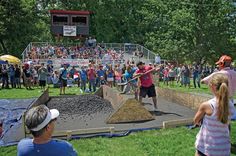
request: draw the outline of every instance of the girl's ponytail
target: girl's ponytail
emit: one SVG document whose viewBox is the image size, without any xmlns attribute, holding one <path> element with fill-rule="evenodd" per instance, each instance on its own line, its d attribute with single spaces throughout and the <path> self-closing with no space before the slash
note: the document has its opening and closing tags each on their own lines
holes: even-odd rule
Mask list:
<svg viewBox="0 0 236 156">
<path fill-rule="evenodd" d="M 220 84 L 218 92 L 219 99 L 218 112 L 218 121 L 223 122 L 221 123 L 226 124 L 228 122 L 229 110 L 229 104 L 228 89 L 227 85 L 224 81 L 222 84 Z M 217 88 L 218 90 L 218 87 Z"/>
</svg>

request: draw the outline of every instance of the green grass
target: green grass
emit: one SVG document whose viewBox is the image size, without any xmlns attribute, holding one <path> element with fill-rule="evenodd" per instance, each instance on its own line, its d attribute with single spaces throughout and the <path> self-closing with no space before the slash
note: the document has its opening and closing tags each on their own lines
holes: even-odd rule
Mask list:
<svg viewBox="0 0 236 156">
<path fill-rule="evenodd" d="M 195 137 L 199 129 L 190 130 L 184 127 L 179 127 L 181 128 L 166 129 L 146 131 L 135 133 L 133 133 L 126 137 L 114 138 L 104 138 L 100 137 L 96 138 L 85 139 L 73 140 L 69 142 L 73 144 L 74 148 L 78 151 L 81 156 L 95 156 L 93 155 L 100 156 L 183 156 L 194 155 L 195 149 L 194 147 Z M 0 156 L 16 156 L 16 146 L 12 146 L 10 147 L 0 147 Z M 236 122 L 232 122 L 232 127 L 231 136 L 232 144 L 236 144 Z M 232 152 L 232 156 L 236 156 L 236 151 Z"/>
<path fill-rule="evenodd" d="M 40 88 L 38 87 L 34 87 L 33 90 L 28 90 L 23 87 L 22 89 L 14 89 L 16 88 L 10 89 L 4 89 L 0 90 L 0 99 L 17 99 L 30 98 L 39 97 L 42 93 Z M 74 94 L 78 95 L 81 94 L 80 89 L 81 88 L 75 87 L 69 87 L 67 88 L 66 89 L 66 94 Z M 59 88 L 54 88 L 51 86 L 49 86 L 49 92 L 50 96 L 59 96 Z"/>
<path fill-rule="evenodd" d="M 201 88 L 195 88 L 192 86 L 190 86 L 190 89 L 187 85 L 186 87 L 182 86 L 180 88 L 180 84 L 177 84 L 175 81 L 173 85 L 171 85 L 169 84 L 168 86 L 162 82 L 160 82 L 160 87 L 163 88 L 173 89 L 179 91 L 183 92 L 187 92 L 200 93 L 211 94 L 211 92 L 209 90 L 207 85 L 203 84 L 202 83 Z"/>
<path fill-rule="evenodd" d="M 190 89 L 187 85 L 186 87 L 182 86 L 180 88 L 180 82 L 178 85 L 175 81 L 173 85 L 171 85 L 169 84 L 168 86 L 162 82 L 159 83 L 159 87 L 164 88 L 172 89 L 177 91 L 184 92 L 198 93 L 201 94 L 212 94 L 209 89 L 208 87 L 209 86 L 205 84 L 201 84 L 201 88 L 194 88 L 192 80 L 191 82 Z M 235 100 L 236 99 L 236 95 L 234 95 Z"/>
</svg>

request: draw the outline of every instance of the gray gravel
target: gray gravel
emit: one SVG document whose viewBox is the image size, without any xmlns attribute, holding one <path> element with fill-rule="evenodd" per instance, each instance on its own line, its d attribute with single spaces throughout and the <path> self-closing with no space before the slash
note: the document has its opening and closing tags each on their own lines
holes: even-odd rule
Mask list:
<svg viewBox="0 0 236 156">
<path fill-rule="evenodd" d="M 76 115 L 75 114 L 80 116 L 96 114 L 96 113 L 100 113 L 105 114 L 110 113 L 114 110 L 113 109 L 109 101 L 105 100 L 102 98 L 96 95 L 80 95 L 78 96 L 72 97 L 56 98 L 52 98 L 47 104 L 48 107 L 51 108 L 55 108 L 59 110 L 60 114 L 72 115 Z"/>
</svg>

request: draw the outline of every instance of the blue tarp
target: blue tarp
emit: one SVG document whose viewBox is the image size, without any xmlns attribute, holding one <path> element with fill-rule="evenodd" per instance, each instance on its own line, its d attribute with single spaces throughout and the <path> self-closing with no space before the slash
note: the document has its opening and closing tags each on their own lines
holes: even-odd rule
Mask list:
<svg viewBox="0 0 236 156">
<path fill-rule="evenodd" d="M 12 144 L 13 142 L 17 142 L 21 139 L 24 138 L 24 132 L 22 128 L 22 125 L 23 121 L 22 116 L 23 114 L 35 99 L 17 99 L 11 100 L 5 99 L 1 99 L 0 102 L 0 119 L 3 123 L 3 132 L 1 137 L 0 138 L 0 146 L 4 146 Z"/>
</svg>

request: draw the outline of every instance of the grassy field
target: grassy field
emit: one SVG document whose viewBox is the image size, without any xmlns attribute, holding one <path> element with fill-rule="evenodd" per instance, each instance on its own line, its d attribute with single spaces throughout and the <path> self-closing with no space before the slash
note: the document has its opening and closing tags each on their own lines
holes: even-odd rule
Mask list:
<svg viewBox="0 0 236 156">
<path fill-rule="evenodd" d="M 162 82 L 160 82 L 160 87 L 163 88 L 167 88 L 177 90 L 184 92 L 191 92 L 202 93 L 211 94 L 209 90 L 207 85 L 203 84 L 201 84 L 201 88 L 194 88 L 194 87 L 190 85 L 190 88 L 186 86 L 187 87 L 181 86 L 180 88 L 180 84 L 177 84 L 176 82 L 172 85 L 169 84 L 168 86 Z"/>
<path fill-rule="evenodd" d="M 185 127 L 179 127 L 181 128 L 166 129 L 146 131 L 135 133 L 131 133 L 128 137 L 110 138 L 104 138 L 100 137 L 96 138 L 91 138 L 75 140 L 70 141 L 81 156 L 95 156 L 93 155 L 100 156 L 187 156 L 194 155 L 195 149 L 194 147 L 195 137 L 199 129 L 190 130 Z M 16 146 L 12 146 L 10 147 L 0 147 L 0 156 L 16 156 Z M 232 144 L 236 145 L 236 122 L 233 122 L 232 127 L 232 134 L 231 136 Z M 234 150 L 231 155 L 236 156 L 236 151 Z"/>
<path fill-rule="evenodd" d="M 198 93 L 201 94 L 212 94 L 209 89 L 208 86 L 209 85 L 201 84 L 201 88 L 197 88 L 199 87 L 195 88 L 193 87 L 193 83 L 191 82 L 190 88 L 186 86 L 187 87 L 181 86 L 180 88 L 180 84 L 176 84 L 176 82 L 172 85 L 169 84 L 168 86 L 162 82 L 160 82 L 159 85 L 159 87 L 164 88 L 172 89 L 177 91 L 184 92 Z M 236 95 L 234 95 L 235 100 L 236 99 Z"/>
<path fill-rule="evenodd" d="M 10 89 L 4 89 L 0 90 L 0 99 L 19 99 L 26 98 L 39 97 L 42 93 L 41 89 L 38 87 L 36 87 L 32 89 L 34 90 L 28 90 L 24 88 L 20 89 L 14 89 L 16 88 Z M 81 94 L 80 89 L 81 88 L 75 87 L 70 87 L 66 88 L 66 94 L 78 95 Z M 54 88 L 51 86 L 49 86 L 49 92 L 50 96 L 59 96 L 59 88 Z"/>
<path fill-rule="evenodd" d="M 6 89 L 0 90 L 0 99 L 18 99 L 27 98 L 38 97 L 42 93 L 40 88 L 38 87 L 36 87 L 32 90 L 26 90 L 25 88 L 19 89 Z M 211 94 L 209 90 L 207 85 L 203 84 L 201 84 L 201 88 L 195 88 L 192 86 L 190 88 L 182 86 L 183 87 L 181 87 L 175 83 L 174 85 L 164 85 L 161 81 L 159 87 L 163 88 L 167 88 L 176 90 L 182 92 L 188 92 L 204 94 Z M 66 94 L 78 95 L 81 94 L 80 89 L 81 88 L 75 87 L 70 87 L 66 88 Z M 51 84 L 49 87 L 49 92 L 50 96 L 59 96 L 59 88 L 53 88 Z M 234 97 L 236 100 L 236 95 Z M 192 82 L 190 83 L 192 84 Z"/>
</svg>

